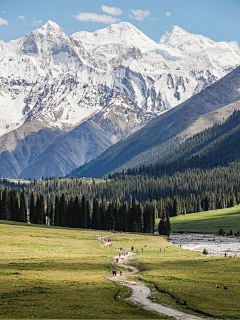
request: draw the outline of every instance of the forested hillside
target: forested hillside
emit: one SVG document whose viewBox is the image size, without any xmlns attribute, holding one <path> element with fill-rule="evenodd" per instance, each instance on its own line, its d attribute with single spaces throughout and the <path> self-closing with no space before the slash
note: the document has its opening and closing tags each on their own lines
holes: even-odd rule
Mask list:
<svg viewBox="0 0 240 320">
<path fill-rule="evenodd" d="M 127 169 L 127 175 L 147 174 L 149 176 L 161 177 L 164 174 L 170 175 L 178 171 L 182 172 L 188 169 L 198 168 L 204 170 L 211 169 L 219 166 L 223 167 L 227 166 L 231 163 L 238 162 L 240 161 L 240 111 L 235 111 L 231 117 L 219 124 L 217 124 L 212 128 L 210 128 L 188 139 L 163 157 L 162 156 L 161 161 L 152 163 L 148 165 L 140 167 L 139 169 Z M 119 176 L 119 174 L 113 175 L 113 177 Z"/>
<path fill-rule="evenodd" d="M 154 220 L 160 216 L 162 225 L 164 224 L 163 233 L 168 234 L 170 229 L 169 216 L 183 214 L 233 206 L 240 203 L 240 111 L 235 111 L 232 116 L 225 121 L 187 140 L 164 157 L 164 162 L 152 164 L 112 175 L 108 179 L 76 178 L 67 179 L 55 178 L 48 178 L 38 181 L 34 180 L 24 184 L 10 182 L 5 179 L 1 179 L 0 202 L 0 219 L 73 227 L 101 229 L 109 229 L 139 232 L 154 232 Z"/>
<path fill-rule="evenodd" d="M 69 176 L 86 177 L 94 177 L 99 178 L 115 172 L 129 169 L 139 167 L 160 159 L 188 138 L 223 120 L 223 118 L 229 117 L 235 109 L 240 110 L 240 66 L 212 85 L 176 107 L 164 113 L 149 123 L 143 128 L 124 140 L 112 146 L 95 159 L 87 164 L 73 171 Z"/>
</svg>

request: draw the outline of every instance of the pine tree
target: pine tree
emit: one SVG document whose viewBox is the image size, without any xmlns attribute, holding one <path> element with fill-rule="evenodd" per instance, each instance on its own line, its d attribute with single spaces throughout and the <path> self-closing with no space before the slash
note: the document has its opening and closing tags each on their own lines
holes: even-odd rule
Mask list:
<svg viewBox="0 0 240 320">
<path fill-rule="evenodd" d="M 17 221 L 19 214 L 19 209 L 18 200 L 16 192 L 16 190 L 12 189 L 11 189 L 9 193 L 10 197 L 9 210 L 10 208 L 10 219 L 14 221 Z"/>
<path fill-rule="evenodd" d="M 100 221 L 100 211 L 99 207 L 98 200 L 94 200 L 93 203 L 93 208 L 92 219 L 92 223 L 91 225 L 92 229 L 97 229 L 99 230 L 101 226 Z"/>
<path fill-rule="evenodd" d="M 106 218 L 105 228 L 108 230 L 115 230 L 115 221 L 113 213 L 113 204 L 111 203 L 109 203 L 106 213 L 106 217 L 105 220 Z"/>
<path fill-rule="evenodd" d="M 65 194 L 63 193 L 60 199 L 59 204 L 59 225 L 63 227 L 66 226 L 66 205 Z"/>
<path fill-rule="evenodd" d="M 78 196 L 76 196 L 74 200 L 73 207 L 73 217 L 72 221 L 73 223 L 73 227 L 78 228 L 80 227 L 80 205 Z"/>
<path fill-rule="evenodd" d="M 29 218 L 31 223 L 36 223 L 36 218 L 35 203 L 35 198 L 33 192 L 31 192 L 30 201 L 30 205 Z"/>
<path fill-rule="evenodd" d="M 105 199 L 102 198 L 102 201 L 100 207 L 100 213 L 101 229 L 104 230 L 106 229 L 105 221 L 106 223 L 105 218 Z"/>
<path fill-rule="evenodd" d="M 10 216 L 9 205 L 8 196 L 8 192 L 7 188 L 5 188 L 2 195 L 2 211 L 1 218 L 4 220 L 9 220 Z"/>
<path fill-rule="evenodd" d="M 27 210 L 25 198 L 25 196 L 23 190 L 20 194 L 20 201 L 19 216 L 18 221 L 23 222 L 27 222 Z"/>
<path fill-rule="evenodd" d="M 80 207 L 80 228 L 85 228 L 86 230 L 87 226 L 87 216 L 86 201 L 85 196 L 83 196 L 82 199 Z"/>
<path fill-rule="evenodd" d="M 45 212 L 44 203 L 44 199 L 43 195 L 39 195 L 37 198 L 36 207 L 36 223 L 39 224 L 45 224 Z"/>
<path fill-rule="evenodd" d="M 177 196 L 175 196 L 173 202 L 173 207 L 172 212 L 173 210 L 173 216 L 176 216 L 180 214 L 179 205 L 179 200 Z"/>
<path fill-rule="evenodd" d="M 55 226 L 59 226 L 60 221 L 59 210 L 59 199 L 57 195 L 55 197 L 54 213 L 54 224 Z"/>
<path fill-rule="evenodd" d="M 87 220 L 87 229 L 90 229 L 91 227 L 91 222 L 90 209 L 90 205 L 88 199 L 86 205 Z"/>
</svg>

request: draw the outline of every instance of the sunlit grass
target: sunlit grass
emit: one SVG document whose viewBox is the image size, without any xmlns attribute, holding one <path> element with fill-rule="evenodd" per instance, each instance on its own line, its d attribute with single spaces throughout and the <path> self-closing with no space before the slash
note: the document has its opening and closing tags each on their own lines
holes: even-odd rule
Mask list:
<svg viewBox="0 0 240 320">
<path fill-rule="evenodd" d="M 240 264 L 240 260 L 231 258 L 220 258 L 204 256 L 198 253 L 188 250 L 184 250 L 169 243 L 162 237 L 156 236 L 121 234 L 114 238 L 114 243 L 122 246 L 129 250 L 133 246 L 139 253 L 134 256 L 134 264 L 145 270 L 139 276 L 147 281 L 154 282 L 163 290 L 174 295 L 184 305 L 185 300 L 188 307 L 213 315 L 213 316 L 228 319 L 240 319 L 240 300 L 239 296 Z M 186 312 L 186 308 L 178 303 L 167 294 L 160 293 L 155 289 L 153 285 L 150 285 L 154 292 L 153 297 L 155 297 L 154 301 L 171 305 Z M 215 287 L 216 283 L 220 284 L 220 290 Z M 228 286 L 228 290 L 223 289 L 226 284 Z M 146 243 L 147 247 L 143 247 Z"/>
<path fill-rule="evenodd" d="M 240 231 L 240 205 L 236 205 L 235 207 L 231 208 L 220 209 L 202 212 L 194 213 L 172 217 L 171 220 L 172 230 L 176 231 L 201 232 L 213 233 L 217 233 L 219 229 L 223 228 L 227 234 L 232 228 L 233 233 Z M 158 221 L 155 222 L 158 223 Z"/>
<path fill-rule="evenodd" d="M 0 225 L 1 284 L 0 289 L 0 318 L 37 319 L 35 318 L 54 319 L 133 319 L 158 318 L 159 316 L 150 312 L 137 307 L 125 299 L 130 296 L 130 289 L 113 283 L 104 277 L 111 274 L 112 267 L 111 265 L 114 254 L 111 249 L 103 248 L 100 241 L 95 240 L 95 236 L 107 234 L 107 232 L 92 231 L 75 229 L 43 227 L 18 224 L 9 225 L 5 223 Z"/>
</svg>

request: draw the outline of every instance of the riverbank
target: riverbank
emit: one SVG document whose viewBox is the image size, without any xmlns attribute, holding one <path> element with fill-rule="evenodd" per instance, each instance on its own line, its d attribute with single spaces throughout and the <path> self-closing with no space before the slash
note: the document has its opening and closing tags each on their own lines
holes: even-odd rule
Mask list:
<svg viewBox="0 0 240 320">
<path fill-rule="evenodd" d="M 198 251 L 202 253 L 205 248 L 210 256 L 214 256 L 225 257 L 223 256 L 232 257 L 240 257 L 240 241 L 237 237 L 217 236 L 219 235 L 209 234 L 184 233 L 182 234 L 173 234 L 169 236 L 168 241 L 169 241 L 179 247 L 184 249 L 188 249 L 194 251 Z"/>
</svg>

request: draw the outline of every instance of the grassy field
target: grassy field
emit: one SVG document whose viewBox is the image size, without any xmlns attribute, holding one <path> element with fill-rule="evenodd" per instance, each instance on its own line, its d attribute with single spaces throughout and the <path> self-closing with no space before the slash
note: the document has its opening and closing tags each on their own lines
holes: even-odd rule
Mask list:
<svg viewBox="0 0 240 320">
<path fill-rule="evenodd" d="M 240 305 L 239 288 L 240 260 L 231 258 L 214 258 L 202 255 L 195 252 L 179 248 L 169 243 L 161 237 L 156 236 L 122 234 L 114 238 L 114 243 L 118 243 L 129 249 L 132 245 L 138 250 L 138 254 L 134 258 L 134 265 L 145 269 L 139 276 L 146 281 L 153 290 L 153 300 L 157 302 L 172 306 L 186 312 L 186 306 L 191 309 L 201 311 L 220 318 L 229 319 L 240 319 Z M 154 285 L 149 282 L 155 283 L 164 293 L 159 292 Z M 216 283 L 220 284 L 220 290 L 215 287 Z M 222 289 L 226 284 L 229 289 L 227 290 Z M 147 247 L 143 247 L 146 243 Z"/>
<path fill-rule="evenodd" d="M 172 230 L 177 232 L 181 231 L 188 232 L 196 232 L 213 233 L 217 233 L 219 229 L 223 228 L 226 233 L 232 228 L 233 233 L 240 231 L 240 205 L 236 205 L 235 207 L 231 208 L 220 209 L 202 212 L 195 213 L 173 217 L 171 219 Z M 158 221 L 155 222 L 158 223 Z"/>
<path fill-rule="evenodd" d="M 95 231 L 75 229 L 28 226 L 24 226 L 20 224 L 5 224 L 1 221 L 0 228 L 0 253 L 1 257 L 0 268 L 1 272 L 0 301 L 0 318 L 29 319 L 127 319 L 146 319 L 147 317 L 158 318 L 158 316 L 136 307 L 124 299 L 130 295 L 130 289 L 117 286 L 112 282 L 103 278 L 111 273 L 111 264 L 114 254 L 110 249 L 103 248 L 100 241 L 95 240 L 95 236 L 99 234 Z M 107 232 L 101 232 L 101 236 Z M 115 297 L 119 290 L 119 294 Z"/>
<path fill-rule="evenodd" d="M 105 232 L 75 229 L 29 226 L 1 223 L 0 228 L 1 279 L 0 296 L 0 319 L 8 319 L 78 319 L 142 319 L 165 318 L 140 308 L 125 299 L 131 294 L 128 288 L 108 281 L 104 277 L 110 274 L 112 269 L 111 263 L 115 254 L 111 249 L 103 248 L 100 242 L 95 240 L 95 236 L 106 234 Z M 152 300 L 179 308 L 186 312 L 186 304 L 189 308 L 200 310 L 215 316 L 227 319 L 240 319 L 240 311 L 239 286 L 240 263 L 238 259 L 222 258 L 218 259 L 205 256 L 173 246 L 162 237 L 150 235 L 143 235 L 122 233 L 112 237 L 113 246 L 117 248 L 122 247 L 130 251 L 132 244 L 138 252 L 134 257 L 133 264 L 143 269 L 139 276 L 153 289 Z M 216 282 L 222 287 L 227 284 L 230 290 L 215 289 Z M 149 282 L 154 282 L 157 287 L 162 289 L 166 293 L 161 293 Z"/>
</svg>

